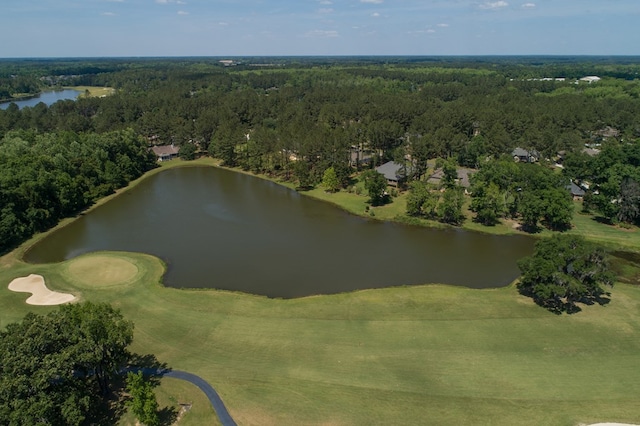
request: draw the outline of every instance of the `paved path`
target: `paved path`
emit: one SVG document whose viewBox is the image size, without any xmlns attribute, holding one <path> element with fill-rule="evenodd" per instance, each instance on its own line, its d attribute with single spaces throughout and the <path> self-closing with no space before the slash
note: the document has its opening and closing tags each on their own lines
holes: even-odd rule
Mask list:
<svg viewBox="0 0 640 426">
<path fill-rule="evenodd" d="M 232 418 L 218 394 L 210 384 L 200 377 L 187 372 L 176 370 L 173 370 L 164 372 L 163 376 L 175 378 L 187 381 L 197 386 L 201 390 L 203 391 L 210 401 L 214 408 L 222 425 L 225 426 L 236 426 L 235 422 Z"/>
<path fill-rule="evenodd" d="M 232 418 L 218 394 L 210 384 L 200 377 L 191 373 L 178 370 L 164 370 L 149 368 L 132 368 L 128 371 L 141 371 L 146 375 L 152 375 L 175 378 L 187 381 L 195 385 L 205 393 L 212 405 L 220 421 L 223 426 L 237 426 L 235 422 Z"/>
</svg>

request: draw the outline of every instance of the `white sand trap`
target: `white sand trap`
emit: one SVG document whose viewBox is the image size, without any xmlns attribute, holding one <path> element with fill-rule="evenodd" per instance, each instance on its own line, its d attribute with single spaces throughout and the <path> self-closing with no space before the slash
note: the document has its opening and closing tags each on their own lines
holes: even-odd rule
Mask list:
<svg viewBox="0 0 640 426">
<path fill-rule="evenodd" d="M 13 280 L 8 286 L 9 290 L 17 292 L 27 292 L 33 294 L 26 301 L 27 304 L 36 305 L 57 305 L 70 302 L 76 299 L 72 294 L 61 293 L 52 291 L 46 287 L 44 279 L 41 275 L 32 274 L 26 277 L 20 277 Z"/>
</svg>

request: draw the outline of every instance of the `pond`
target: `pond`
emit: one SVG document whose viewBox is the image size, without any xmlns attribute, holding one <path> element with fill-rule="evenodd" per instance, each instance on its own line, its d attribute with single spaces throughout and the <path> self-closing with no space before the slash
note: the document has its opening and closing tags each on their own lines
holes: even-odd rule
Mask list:
<svg viewBox="0 0 640 426">
<path fill-rule="evenodd" d="M 430 229 L 376 221 L 351 215 L 332 205 L 305 196 L 274 183 L 232 171 L 209 167 L 185 167 L 170 169 L 149 177 L 137 186 L 53 233 L 32 248 L 25 257 L 29 262 L 56 262 L 97 250 L 119 250 L 150 253 L 163 259 L 169 267 L 163 281 L 168 286 L 224 289 L 273 297 L 292 298 L 318 294 L 330 294 L 362 289 L 430 283 L 442 283 L 479 288 L 506 286 L 519 275 L 516 260 L 533 252 L 533 239 L 522 236 L 497 236 L 452 229 L 446 230 Z"/>
<path fill-rule="evenodd" d="M 7 102 L 0 103 L 0 109 L 7 109 L 11 103 L 17 104 L 18 108 L 21 109 L 25 107 L 32 107 L 42 102 L 49 106 L 60 100 L 75 100 L 80 95 L 80 91 L 72 89 L 63 89 L 65 90 L 43 92 L 40 94 L 34 97 Z"/>
</svg>

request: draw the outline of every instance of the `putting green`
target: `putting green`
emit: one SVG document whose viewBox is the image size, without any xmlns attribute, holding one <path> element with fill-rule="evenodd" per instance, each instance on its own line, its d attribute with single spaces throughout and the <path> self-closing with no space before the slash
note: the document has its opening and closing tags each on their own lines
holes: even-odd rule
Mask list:
<svg viewBox="0 0 640 426">
<path fill-rule="evenodd" d="M 99 287 L 107 287 L 125 284 L 133 280 L 138 276 L 139 270 L 137 265 L 123 258 L 112 255 L 91 254 L 71 260 L 68 264 L 67 269 L 67 273 L 72 280 L 78 284 L 94 288 Z"/>
</svg>

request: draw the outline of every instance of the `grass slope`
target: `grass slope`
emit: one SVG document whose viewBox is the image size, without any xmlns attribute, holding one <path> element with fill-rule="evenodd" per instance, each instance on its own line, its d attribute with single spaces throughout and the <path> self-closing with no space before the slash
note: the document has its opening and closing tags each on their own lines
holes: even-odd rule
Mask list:
<svg viewBox="0 0 640 426">
<path fill-rule="evenodd" d="M 199 374 L 215 385 L 239 425 L 325 424 L 423 424 L 568 425 L 608 420 L 638 422 L 637 395 L 640 391 L 640 371 L 637 367 L 640 350 L 640 288 L 619 284 L 613 291 L 613 301 L 606 307 L 593 306 L 574 316 L 554 316 L 517 294 L 513 287 L 494 290 L 475 290 L 437 285 L 376 290 L 292 300 L 278 300 L 219 291 L 181 290 L 162 287 L 159 283 L 164 265 L 155 257 L 128 253 L 96 253 L 58 264 L 28 265 L 15 261 L 11 267 L 0 270 L 0 284 L 27 273 L 42 273 L 52 289 L 80 294 L 86 300 L 110 302 L 136 323 L 133 351 L 155 354 L 172 367 Z M 125 261 L 135 265 L 139 272 L 138 279 L 89 285 L 91 271 L 84 276 L 69 273 L 74 262 L 89 263 L 96 257 L 109 265 Z M 0 291 L 0 326 L 20 318 L 28 311 L 44 312 L 54 308 L 34 308 L 24 303 L 25 295 L 9 292 L 4 285 Z M 93 274 L 106 275 L 97 264 Z"/>
</svg>

